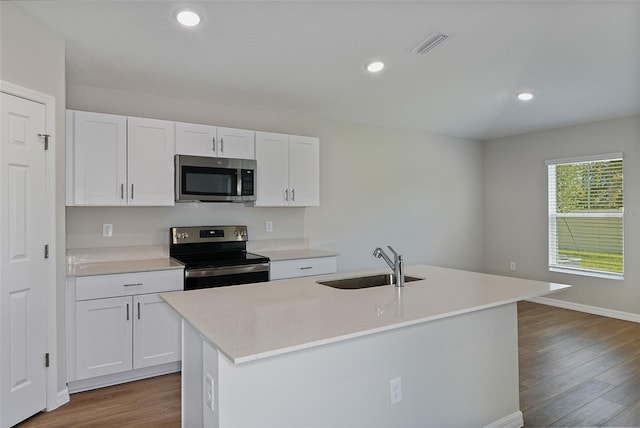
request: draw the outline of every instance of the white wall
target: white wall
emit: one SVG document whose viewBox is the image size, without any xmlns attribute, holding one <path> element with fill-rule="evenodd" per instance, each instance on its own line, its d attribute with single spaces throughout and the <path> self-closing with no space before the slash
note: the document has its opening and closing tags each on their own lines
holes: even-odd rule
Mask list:
<svg viewBox="0 0 640 428">
<path fill-rule="evenodd" d="M 484 178 L 485 204 L 484 255 L 486 272 L 570 284 L 575 286 L 570 290 L 555 294 L 552 298 L 609 309 L 640 314 L 640 273 L 639 269 L 640 251 L 640 117 L 636 116 L 528 134 L 484 143 Z M 548 272 L 547 230 L 547 170 L 544 160 L 575 156 L 607 153 L 624 152 L 624 188 L 625 210 L 624 226 L 625 256 L 625 280 L 611 280 Z M 517 270 L 513 272 L 509 270 L 510 261 L 517 262 Z"/>
<path fill-rule="evenodd" d="M 67 208 L 67 236 L 69 248 L 166 244 L 168 240 L 167 228 L 174 225 L 220 224 L 235 223 L 249 225 L 250 240 L 308 238 L 313 248 L 340 252 L 339 271 L 350 271 L 371 267 L 380 267 L 382 262 L 370 255 L 376 246 L 391 245 L 404 254 L 407 263 L 427 263 L 473 270 L 482 270 L 482 155 L 480 143 L 419 133 L 318 120 L 299 114 L 241 109 L 193 100 L 182 100 L 79 85 L 69 85 L 67 91 L 67 107 L 73 109 L 236 127 L 320 137 L 321 143 L 321 206 L 306 208 L 256 208 L 233 204 L 203 204 L 161 208 Z M 102 223 L 114 223 L 114 238 L 102 238 Z M 265 233 L 264 220 L 273 220 L 274 233 Z"/>
<path fill-rule="evenodd" d="M 64 276 L 66 268 L 65 253 L 65 175 L 64 171 L 65 155 L 65 65 L 65 44 L 63 39 L 51 31 L 42 23 L 14 4 L 0 1 L 0 79 L 24 87 L 50 95 L 55 97 L 56 105 L 55 122 L 56 132 L 51 147 L 55 151 L 56 165 L 56 232 L 56 245 L 55 249 L 57 273 L 57 302 L 58 332 L 64 332 L 65 324 L 64 304 L 65 300 L 65 283 Z M 58 336 L 57 350 L 58 354 L 58 390 L 64 390 L 66 375 L 64 333 Z"/>
</svg>

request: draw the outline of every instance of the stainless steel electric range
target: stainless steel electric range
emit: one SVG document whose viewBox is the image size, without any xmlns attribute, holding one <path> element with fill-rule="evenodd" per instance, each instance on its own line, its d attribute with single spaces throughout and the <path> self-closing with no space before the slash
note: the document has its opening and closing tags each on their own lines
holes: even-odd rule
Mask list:
<svg viewBox="0 0 640 428">
<path fill-rule="evenodd" d="M 269 258 L 246 252 L 246 243 L 248 238 L 246 226 L 199 226 L 197 227 L 170 227 L 170 256 L 185 265 L 185 276 L 184 289 L 188 290 L 217 287 L 259 282 L 265 282 L 269 280 Z"/>
</svg>

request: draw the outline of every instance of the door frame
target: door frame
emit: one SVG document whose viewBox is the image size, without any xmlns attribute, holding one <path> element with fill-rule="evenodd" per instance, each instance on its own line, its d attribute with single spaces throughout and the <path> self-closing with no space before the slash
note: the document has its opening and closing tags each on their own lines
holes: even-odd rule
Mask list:
<svg viewBox="0 0 640 428">
<path fill-rule="evenodd" d="M 56 155 L 57 145 L 55 123 L 56 112 L 55 105 L 55 97 L 5 81 L 0 80 L 0 92 L 15 96 L 44 105 L 45 109 L 45 121 L 46 133 L 50 135 L 49 142 L 49 148 L 46 153 L 45 166 L 46 170 L 45 175 L 47 182 L 45 208 L 48 221 L 46 225 L 46 241 L 49 246 L 49 261 L 46 265 L 47 333 L 47 348 L 49 355 L 49 368 L 46 372 L 46 410 L 50 411 L 69 401 L 68 390 L 58 393 L 57 386 L 59 365 L 58 363 L 57 340 L 57 291 L 56 282 L 57 270 L 56 266 L 58 258 L 56 247 Z"/>
</svg>

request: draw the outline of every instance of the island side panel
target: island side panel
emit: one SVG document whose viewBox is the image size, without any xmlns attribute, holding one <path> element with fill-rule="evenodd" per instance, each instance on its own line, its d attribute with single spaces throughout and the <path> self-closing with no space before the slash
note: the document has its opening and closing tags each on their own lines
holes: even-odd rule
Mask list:
<svg viewBox="0 0 640 428">
<path fill-rule="evenodd" d="M 519 408 L 516 304 L 501 306 L 277 356 L 235 365 L 222 354 L 205 342 L 203 351 L 206 359 L 218 359 L 213 365 L 204 360 L 204 367 L 215 372 L 217 387 L 214 413 L 203 407 L 207 427 L 246 426 L 276 427 L 293 426 L 343 427 L 356 426 L 483 426 L 506 420 L 514 427 L 522 425 L 522 415 Z M 402 378 L 402 403 L 390 405 L 389 380 Z"/>
<path fill-rule="evenodd" d="M 203 340 L 199 333 L 186 321 L 182 319 L 182 347 L 181 400 L 182 428 L 200 427 L 204 426 L 203 419 Z"/>
</svg>

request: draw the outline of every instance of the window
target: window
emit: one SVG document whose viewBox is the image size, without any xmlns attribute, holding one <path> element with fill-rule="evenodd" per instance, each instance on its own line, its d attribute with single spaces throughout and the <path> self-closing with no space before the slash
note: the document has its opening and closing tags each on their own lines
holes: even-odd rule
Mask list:
<svg viewBox="0 0 640 428">
<path fill-rule="evenodd" d="M 547 161 L 548 172 L 549 220 L 549 270 L 555 271 L 611 278 L 622 279 L 624 271 L 623 258 L 624 201 L 623 196 L 623 162 L 621 153 L 604 155 Z"/>
</svg>

